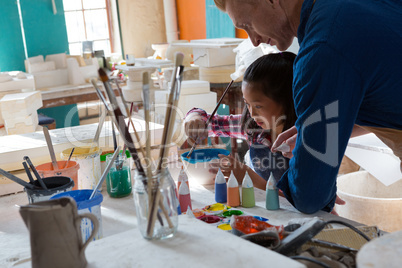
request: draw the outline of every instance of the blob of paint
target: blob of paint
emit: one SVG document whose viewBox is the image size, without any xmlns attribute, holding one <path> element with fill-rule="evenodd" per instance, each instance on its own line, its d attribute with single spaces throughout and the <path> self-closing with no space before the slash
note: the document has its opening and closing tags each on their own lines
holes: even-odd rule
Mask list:
<svg viewBox="0 0 402 268">
<path fill-rule="evenodd" d="M 209 224 L 217 223 L 217 222 L 221 221 L 221 218 L 217 216 L 211 215 L 205 215 L 198 218 L 198 219 L 205 222 Z"/>
<path fill-rule="evenodd" d="M 223 212 L 223 216 L 227 217 L 231 217 L 233 215 L 242 215 L 243 213 L 242 211 L 238 210 L 230 210 Z"/>
<path fill-rule="evenodd" d="M 231 207 L 229 207 L 223 204 L 219 203 L 214 203 L 216 204 L 209 205 L 204 207 L 204 211 L 209 212 L 215 212 L 227 210 L 227 209 Z"/>
<path fill-rule="evenodd" d="M 193 213 L 196 218 L 200 217 L 205 215 L 204 211 L 203 211 L 199 209 L 195 209 L 191 211 L 193 212 Z"/>
<path fill-rule="evenodd" d="M 224 223 L 217 226 L 217 228 L 218 228 L 225 231 L 231 231 L 232 229 L 232 228 L 229 223 Z"/>
<path fill-rule="evenodd" d="M 268 222 L 268 219 L 260 216 L 253 216 L 255 219 L 266 222 L 267 220 Z"/>
</svg>

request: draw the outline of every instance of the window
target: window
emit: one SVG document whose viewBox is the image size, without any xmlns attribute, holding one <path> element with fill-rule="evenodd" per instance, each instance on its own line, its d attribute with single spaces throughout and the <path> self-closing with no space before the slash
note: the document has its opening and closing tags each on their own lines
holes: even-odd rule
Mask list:
<svg viewBox="0 0 402 268">
<path fill-rule="evenodd" d="M 82 41 L 93 41 L 93 51 L 99 50 L 103 50 L 106 55 L 110 55 L 113 50 L 111 30 L 111 17 L 110 13 L 109 0 L 63 0 L 68 39 L 69 45 L 70 55 L 82 55 Z"/>
</svg>

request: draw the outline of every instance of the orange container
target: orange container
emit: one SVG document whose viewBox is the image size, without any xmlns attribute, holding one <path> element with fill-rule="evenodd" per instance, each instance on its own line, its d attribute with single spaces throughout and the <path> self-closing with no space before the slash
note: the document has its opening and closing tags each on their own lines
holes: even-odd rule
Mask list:
<svg viewBox="0 0 402 268">
<path fill-rule="evenodd" d="M 53 169 L 53 166 L 51 162 L 50 162 L 36 166 L 36 168 L 40 176 L 44 178 L 48 177 L 59 176 L 63 176 L 71 178 L 74 181 L 74 185 L 73 190 L 77 190 L 78 188 L 78 171 L 80 167 L 78 163 L 74 161 L 69 161 L 68 166 L 64 168 L 66 164 L 67 161 L 57 161 L 59 169 Z"/>
</svg>

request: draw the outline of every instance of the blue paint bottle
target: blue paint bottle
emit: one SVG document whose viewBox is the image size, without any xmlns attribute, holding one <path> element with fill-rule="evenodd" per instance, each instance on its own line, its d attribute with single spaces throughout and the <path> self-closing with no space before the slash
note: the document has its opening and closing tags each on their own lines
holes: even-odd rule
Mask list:
<svg viewBox="0 0 402 268">
<path fill-rule="evenodd" d="M 227 201 L 227 187 L 225 178 L 223 174 L 220 169 L 219 169 L 217 174 L 215 178 L 215 201 L 218 203 L 226 203 Z"/>
<path fill-rule="evenodd" d="M 269 210 L 278 210 L 279 208 L 279 197 L 278 190 L 276 186 L 276 181 L 272 173 L 272 171 L 269 178 L 269 179 L 267 183 L 266 190 L 266 209 Z"/>
</svg>

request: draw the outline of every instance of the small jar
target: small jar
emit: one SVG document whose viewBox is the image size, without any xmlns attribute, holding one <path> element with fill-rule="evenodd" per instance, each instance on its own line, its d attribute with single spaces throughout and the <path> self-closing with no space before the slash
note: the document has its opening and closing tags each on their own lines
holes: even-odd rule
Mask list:
<svg viewBox="0 0 402 268">
<path fill-rule="evenodd" d="M 138 227 L 143 237 L 150 240 L 158 240 L 173 237 L 177 230 L 178 222 L 178 211 L 179 203 L 176 194 L 176 186 L 168 170 L 164 169 L 161 173 L 156 176 L 153 176 L 153 180 L 159 183 L 160 201 L 157 207 L 157 214 L 153 231 L 148 231 L 150 230 L 148 222 L 149 222 L 148 215 L 150 210 L 147 187 L 148 183 L 147 178 L 139 174 L 136 169 L 134 177 L 135 178 L 134 189 L 134 201 L 136 209 L 136 215 L 138 223 Z M 162 205 L 164 209 L 160 209 Z"/>
<path fill-rule="evenodd" d="M 106 178 L 106 184 L 107 192 L 110 197 L 117 198 L 124 197 L 130 195 L 132 191 L 132 182 L 129 162 L 128 161 L 125 155 L 119 155 L 115 160 L 110 169 L 108 174 Z M 114 155 L 106 155 L 106 161 L 107 165 L 109 164 L 113 156 Z"/>
</svg>

